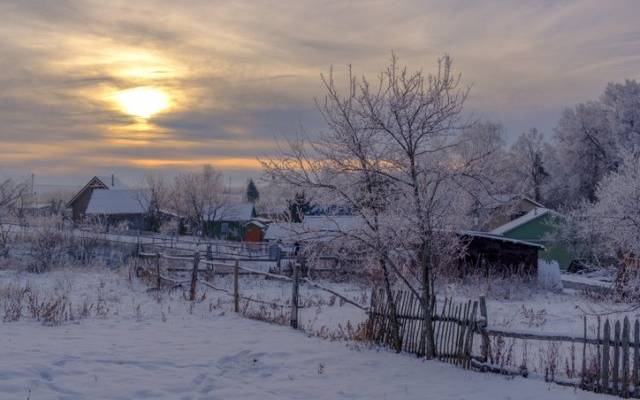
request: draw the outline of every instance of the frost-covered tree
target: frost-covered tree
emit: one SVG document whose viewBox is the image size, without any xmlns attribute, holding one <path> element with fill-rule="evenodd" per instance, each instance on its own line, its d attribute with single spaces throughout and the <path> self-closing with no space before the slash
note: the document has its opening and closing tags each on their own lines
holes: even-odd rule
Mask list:
<svg viewBox="0 0 640 400">
<path fill-rule="evenodd" d="M 634 80 L 626 80 L 624 84 L 612 83 L 608 84 L 603 95 L 601 96 L 600 101 L 608 110 L 609 124 L 614 135 L 619 149 L 628 149 L 640 146 L 640 83 Z"/>
<path fill-rule="evenodd" d="M 194 172 L 184 173 L 175 178 L 171 197 L 174 209 L 180 216 L 185 218 L 195 230 L 199 230 L 204 235 L 204 222 L 212 220 L 219 216 L 222 211 L 225 204 L 225 199 L 223 191 L 222 174 L 210 165 L 205 165 L 199 173 Z"/>
<path fill-rule="evenodd" d="M 608 246 L 611 254 L 631 254 L 637 257 L 640 256 L 640 155 L 636 152 L 624 150 L 618 170 L 607 174 L 598 185 L 596 192 L 596 202 L 585 205 L 583 209 L 585 218 L 594 222 L 584 230 L 594 230 L 599 233 Z"/>
<path fill-rule="evenodd" d="M 0 218 L 4 218 L 9 214 L 16 211 L 21 205 L 25 203 L 25 198 L 29 197 L 29 186 L 24 182 L 18 182 L 12 179 L 8 178 L 0 181 Z"/>
<path fill-rule="evenodd" d="M 473 146 L 464 147 L 465 140 L 458 133 L 470 125 L 461 115 L 469 90 L 460 84 L 460 76 L 453 72 L 451 59 L 447 56 L 439 60 L 436 72 L 430 75 L 400 67 L 395 56 L 373 84 L 365 77 L 357 79 L 350 72 L 347 89 L 344 93 L 337 89 L 332 74 L 323 78 L 327 94 L 324 102 L 318 105 L 330 128 L 319 139 L 290 141 L 287 149 L 275 159 L 262 161 L 267 174 L 276 179 L 312 192 L 315 200 L 331 200 L 332 204 L 341 203 L 355 213 L 358 224 L 344 229 L 335 223 L 342 244 L 351 243 L 363 252 L 383 275 L 389 299 L 392 278 L 399 280 L 420 299 L 425 322 L 423 335 L 425 355 L 434 356 L 434 344 L 431 303 L 434 281 L 434 272 L 462 249 L 455 231 L 466 225 L 472 198 L 482 179 L 480 172 L 487 153 Z M 390 301 L 393 321 L 394 304 Z"/>
<path fill-rule="evenodd" d="M 144 209 L 146 207 L 145 222 L 145 229 L 155 232 L 159 232 L 163 221 L 163 212 L 169 208 L 170 188 L 162 175 L 156 174 L 148 174 L 145 179 L 143 186 L 138 195 L 138 200 Z"/>
<path fill-rule="evenodd" d="M 556 185 L 568 185 L 567 190 L 570 194 L 569 199 L 576 203 L 583 199 L 594 201 L 597 184 L 608 172 L 614 170 L 618 159 L 617 141 L 609 125 L 609 110 L 599 102 L 580 103 L 573 108 L 564 111 L 556 129 L 554 139 L 557 146 L 562 168 L 573 179 L 564 182 L 556 181 Z"/>
<path fill-rule="evenodd" d="M 305 215 L 312 211 L 312 205 L 310 199 L 308 199 L 304 191 L 300 192 L 297 192 L 292 199 L 287 200 L 287 205 L 289 220 L 294 223 L 299 223 L 303 221 Z"/>
<path fill-rule="evenodd" d="M 616 170 L 621 160 L 621 153 L 626 149 L 630 149 L 640 146 L 640 84 L 634 80 L 626 80 L 624 84 L 609 83 L 599 100 L 579 104 L 572 108 L 565 110 L 557 126 L 554 138 L 554 146 L 556 153 L 555 166 L 547 170 L 552 171 L 551 188 L 555 193 L 562 193 L 561 197 L 565 198 L 567 205 L 577 205 L 583 198 L 593 202 L 596 198 L 595 190 L 599 181 L 608 173 Z"/>
<path fill-rule="evenodd" d="M 543 202 L 543 186 L 549 178 L 549 174 L 544 164 L 545 152 L 546 148 L 543 135 L 535 128 L 533 128 L 521 134 L 511 148 L 511 152 L 513 159 L 512 166 L 518 177 L 522 189 L 517 191 L 531 196 L 535 200 L 539 202 Z"/>
</svg>

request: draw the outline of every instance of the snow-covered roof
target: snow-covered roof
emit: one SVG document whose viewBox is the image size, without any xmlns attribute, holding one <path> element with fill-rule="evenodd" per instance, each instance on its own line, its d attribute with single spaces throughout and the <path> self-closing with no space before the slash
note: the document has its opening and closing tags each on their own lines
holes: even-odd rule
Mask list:
<svg viewBox="0 0 640 400">
<path fill-rule="evenodd" d="M 309 240 L 330 240 L 336 237 L 332 233 L 348 232 L 357 230 L 361 225 L 360 218 L 356 216 L 306 216 L 303 223 L 272 223 L 268 227 L 264 237 L 265 240 L 280 240 L 284 242 L 288 241 Z M 491 233 L 467 230 L 458 232 L 457 234 L 472 237 L 479 237 L 488 239 L 544 249 L 543 245 L 522 240 L 514 239 Z"/>
<path fill-rule="evenodd" d="M 461 234 L 471 237 L 476 237 L 499 241 L 512 243 L 532 247 L 536 247 L 542 249 L 546 248 L 543 245 L 523 240 L 510 238 L 502 236 L 502 235 L 484 232 L 474 231 L 466 230 L 468 231 L 462 231 Z"/>
<path fill-rule="evenodd" d="M 92 194 L 85 213 L 88 215 L 111 215 L 134 214 L 142 214 L 146 212 L 148 208 L 148 201 L 140 190 L 126 190 L 120 189 L 118 190 L 94 190 Z"/>
<path fill-rule="evenodd" d="M 244 222 L 252 220 L 254 217 L 255 211 L 254 204 L 250 203 L 240 203 L 236 204 L 228 204 L 217 207 L 212 207 L 204 211 L 204 219 L 214 221 L 235 221 Z"/>
<path fill-rule="evenodd" d="M 343 233 L 360 228 L 360 221 L 358 217 L 352 216 L 305 216 L 303 223 L 293 223 L 289 222 L 271 223 L 268 227 L 265 233 L 265 240 L 295 241 L 300 240 L 331 240 L 335 233 Z"/>
<path fill-rule="evenodd" d="M 553 213 L 557 215 L 554 211 L 543 207 L 537 207 L 524 215 L 513 220 L 509 222 L 490 231 L 491 234 L 498 235 L 502 235 L 529 222 L 548 214 Z"/>
<path fill-rule="evenodd" d="M 114 190 L 131 190 L 116 177 L 113 175 L 111 176 L 94 176 L 87 181 L 87 183 L 82 186 L 77 188 L 76 194 L 67 202 L 66 207 L 71 207 L 72 205 L 87 189 L 92 188 Z"/>
</svg>

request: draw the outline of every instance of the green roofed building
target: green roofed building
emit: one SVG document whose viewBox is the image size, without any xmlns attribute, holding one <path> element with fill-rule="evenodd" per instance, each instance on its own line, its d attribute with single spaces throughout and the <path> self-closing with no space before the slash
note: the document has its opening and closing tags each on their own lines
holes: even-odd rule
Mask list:
<svg viewBox="0 0 640 400">
<path fill-rule="evenodd" d="M 558 221 L 563 216 L 549 209 L 541 207 L 536 207 L 525 214 L 490 231 L 491 234 L 504 236 L 504 237 L 536 243 L 545 246 L 545 250 L 540 250 L 539 258 L 548 261 L 556 261 L 562 270 L 566 270 L 571 262 L 572 258 L 567 248 L 550 240 L 550 236 L 555 232 Z"/>
</svg>

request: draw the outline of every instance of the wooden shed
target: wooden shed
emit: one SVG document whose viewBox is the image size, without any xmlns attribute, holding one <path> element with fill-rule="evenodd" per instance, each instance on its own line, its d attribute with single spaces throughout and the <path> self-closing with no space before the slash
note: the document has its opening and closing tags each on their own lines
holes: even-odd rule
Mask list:
<svg viewBox="0 0 640 400">
<path fill-rule="evenodd" d="M 465 255 L 461 261 L 462 271 L 472 268 L 495 272 L 502 272 L 506 274 L 518 273 L 531 274 L 535 274 L 537 271 L 539 251 L 544 250 L 544 246 L 540 244 L 505 237 L 483 232 L 467 231 L 460 234 L 461 238 L 467 242 L 467 250 Z"/>
</svg>

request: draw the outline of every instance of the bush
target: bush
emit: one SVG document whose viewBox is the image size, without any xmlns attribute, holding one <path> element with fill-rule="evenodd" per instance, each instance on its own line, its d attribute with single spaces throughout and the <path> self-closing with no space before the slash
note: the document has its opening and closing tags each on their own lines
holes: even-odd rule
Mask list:
<svg viewBox="0 0 640 400">
<path fill-rule="evenodd" d="M 559 264 L 555 261 L 547 261 L 540 259 L 538 263 L 537 279 L 540 286 L 548 290 L 557 291 L 561 291 L 563 287 L 562 282 L 561 274 Z"/>
<path fill-rule="evenodd" d="M 31 259 L 28 269 L 30 272 L 41 273 L 48 271 L 52 267 L 60 264 L 65 261 L 67 249 L 71 239 L 65 234 L 60 225 L 53 220 L 43 219 L 40 224 L 36 225 L 34 229 L 29 236 L 28 240 Z"/>
</svg>

